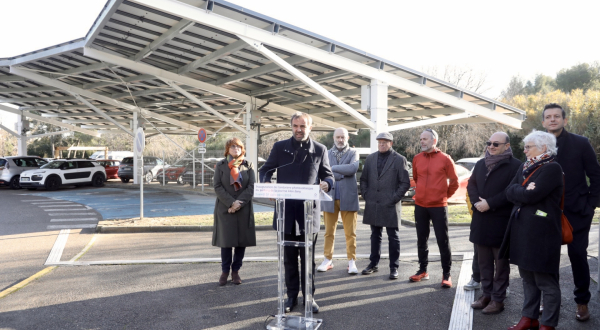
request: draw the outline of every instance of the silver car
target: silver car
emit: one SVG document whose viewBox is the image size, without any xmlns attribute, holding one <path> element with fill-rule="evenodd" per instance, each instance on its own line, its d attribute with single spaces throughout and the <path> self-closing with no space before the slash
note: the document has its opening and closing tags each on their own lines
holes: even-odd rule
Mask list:
<svg viewBox="0 0 600 330">
<path fill-rule="evenodd" d="M 146 183 L 152 182 L 158 173 L 163 167 L 163 162 L 160 158 L 149 156 L 144 156 L 144 179 Z M 133 178 L 133 164 L 134 162 L 133 157 L 124 157 L 119 166 L 118 175 L 123 183 L 128 183 Z M 165 163 L 164 165 L 165 169 L 169 167 L 169 165 Z"/>
<path fill-rule="evenodd" d="M 21 173 L 27 170 L 36 169 L 48 163 L 47 161 L 42 158 L 35 156 L 12 156 L 8 157 L 0 157 L 0 186 L 8 186 L 12 189 L 20 189 L 20 177 Z"/>
</svg>

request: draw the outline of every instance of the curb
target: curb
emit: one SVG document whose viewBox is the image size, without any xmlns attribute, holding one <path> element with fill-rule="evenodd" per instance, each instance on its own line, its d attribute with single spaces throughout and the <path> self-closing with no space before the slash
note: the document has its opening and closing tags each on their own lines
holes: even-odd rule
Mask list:
<svg viewBox="0 0 600 330">
<path fill-rule="evenodd" d="M 100 225 L 96 227 L 96 232 L 102 234 L 125 233 L 141 233 L 164 232 L 213 232 L 213 226 L 139 226 L 102 226 Z M 270 225 L 260 225 L 255 227 L 255 231 L 272 231 L 273 227 Z M 336 228 L 339 229 L 343 229 L 343 224 L 338 224 Z M 324 230 L 324 225 L 321 225 L 320 229 Z"/>
</svg>

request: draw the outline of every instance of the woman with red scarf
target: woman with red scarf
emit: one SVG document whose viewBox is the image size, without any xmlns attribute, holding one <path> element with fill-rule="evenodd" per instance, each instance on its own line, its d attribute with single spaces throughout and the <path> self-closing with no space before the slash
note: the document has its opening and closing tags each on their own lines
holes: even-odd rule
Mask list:
<svg viewBox="0 0 600 330">
<path fill-rule="evenodd" d="M 212 245 L 221 248 L 222 272 L 219 281 L 220 286 L 226 285 L 231 270 L 233 284 L 242 284 L 239 274 L 245 252 L 246 247 L 256 245 L 254 214 L 252 201 L 255 179 L 255 174 L 253 164 L 244 159 L 245 151 L 243 143 L 237 137 L 227 140 L 224 154 L 225 158 L 217 163 L 214 175 L 214 188 L 217 198 L 214 211 L 214 224 Z"/>
<path fill-rule="evenodd" d="M 559 273 L 562 236 L 561 216 L 562 212 L 560 203 L 563 195 L 563 169 L 555 160 L 557 150 L 555 135 L 539 131 L 534 131 L 524 138 L 524 151 L 528 159 L 521 167 L 506 190 L 507 199 L 514 204 L 506 233 L 499 254 L 510 258 L 510 263 L 517 265 L 523 283 L 524 299 L 522 310 L 522 318 L 518 324 L 509 328 L 509 330 L 522 330 L 533 329 L 546 330 L 555 329 L 558 323 L 561 303 L 561 292 L 559 284 Z M 543 313 L 540 319 L 540 304 L 543 297 L 544 307 Z"/>
</svg>

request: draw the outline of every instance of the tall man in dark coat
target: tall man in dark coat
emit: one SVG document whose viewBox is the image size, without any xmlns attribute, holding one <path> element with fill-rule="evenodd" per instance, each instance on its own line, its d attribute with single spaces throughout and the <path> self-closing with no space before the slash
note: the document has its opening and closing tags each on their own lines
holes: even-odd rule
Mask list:
<svg viewBox="0 0 600 330">
<path fill-rule="evenodd" d="M 296 184 L 319 184 L 324 192 L 328 192 L 333 185 L 334 181 L 333 173 L 330 166 L 326 146 L 310 139 L 309 134 L 312 129 L 312 117 L 305 113 L 297 112 L 292 116 L 291 123 L 293 134 L 292 138 L 275 143 L 266 162 L 259 170 L 261 182 L 269 182 L 275 169 L 277 169 L 277 183 Z M 301 286 L 305 298 L 305 268 L 306 264 L 304 248 L 289 246 L 284 246 L 284 255 L 285 277 L 288 299 L 285 304 L 286 312 L 290 312 L 297 304 L 297 297 Z M 285 226 L 284 240 L 305 242 L 304 213 L 304 205 L 302 200 L 285 200 Z M 317 200 L 313 211 L 312 264 L 312 291 L 315 292 L 314 279 L 315 269 L 314 252 L 320 224 L 320 204 Z M 306 303 L 312 303 L 313 313 L 318 313 L 319 307 L 314 300 Z M 298 255 L 301 259 L 301 277 L 298 268 Z M 277 229 L 276 224 L 277 214 L 274 214 L 273 228 Z"/>
<path fill-rule="evenodd" d="M 600 198 L 600 167 L 595 152 L 588 139 L 582 136 L 567 132 L 564 128 L 568 121 L 565 112 L 561 106 L 555 103 L 544 106 L 542 124 L 548 131 L 556 136 L 558 149 L 556 161 L 560 164 L 564 172 L 565 180 L 565 195 L 564 212 L 573 227 L 573 242 L 568 245 L 568 253 L 571 263 L 575 287 L 574 292 L 577 307 L 576 320 L 585 321 L 589 320 L 589 313 L 587 305 L 591 297 L 589 289 L 590 283 L 590 272 L 587 257 L 587 249 L 589 242 L 589 233 L 594 212 Z M 590 185 L 586 183 L 586 175 L 589 179 Z"/>
<path fill-rule="evenodd" d="M 386 228 L 389 244 L 389 255 L 390 279 L 398 279 L 398 272 L 400 251 L 399 228 L 399 220 L 396 206 L 410 187 L 410 182 L 406 158 L 392 149 L 393 137 L 389 132 L 384 132 L 377 135 L 378 151 L 368 156 L 365 162 L 360 180 L 361 193 L 366 203 L 362 222 L 371 226 L 371 245 L 370 264 L 361 272 L 364 276 L 378 271 L 378 264 L 380 260 L 383 227 Z"/>
<path fill-rule="evenodd" d="M 472 262 L 478 262 L 483 295 L 471 305 L 473 309 L 482 309 L 482 314 L 498 314 L 504 309 L 504 301 L 509 283 L 510 266 L 508 259 L 499 258 L 499 251 L 510 217 L 513 204 L 508 201 L 505 191 L 521 165 L 521 161 L 514 158 L 510 145 L 509 136 L 503 132 L 497 132 L 492 135 L 487 143 L 485 157 L 477 162 L 470 177 L 467 187 L 468 196 L 472 203 L 472 217 L 470 237 L 470 241 L 475 244 L 478 252 L 478 259 Z"/>
</svg>

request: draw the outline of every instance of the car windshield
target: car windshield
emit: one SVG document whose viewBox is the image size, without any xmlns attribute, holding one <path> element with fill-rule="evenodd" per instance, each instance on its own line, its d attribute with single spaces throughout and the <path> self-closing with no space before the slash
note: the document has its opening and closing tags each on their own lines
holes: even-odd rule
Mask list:
<svg viewBox="0 0 600 330">
<path fill-rule="evenodd" d="M 192 163 L 189 161 L 182 161 L 180 162 L 179 162 L 174 165 L 171 166 L 173 167 L 183 167 L 187 166 Z"/>
<path fill-rule="evenodd" d="M 125 158 L 120 162 L 123 164 L 132 164 L 134 163 L 133 158 Z"/>
<path fill-rule="evenodd" d="M 65 162 L 63 161 L 53 161 L 51 162 L 40 167 L 40 168 L 45 169 L 56 169 L 60 168 L 60 166 Z"/>
</svg>

